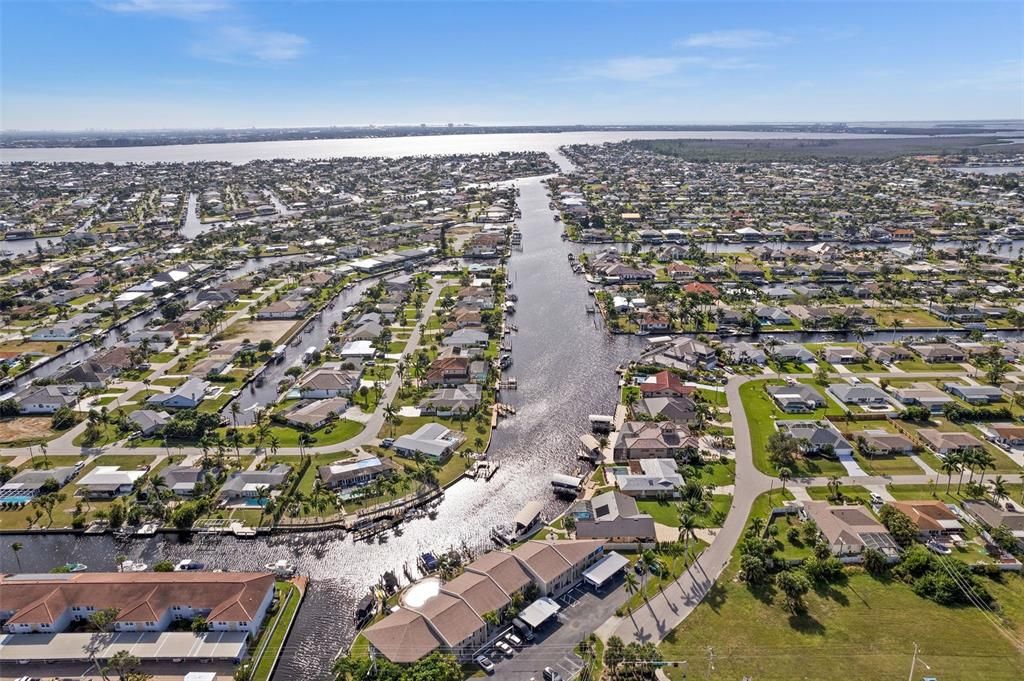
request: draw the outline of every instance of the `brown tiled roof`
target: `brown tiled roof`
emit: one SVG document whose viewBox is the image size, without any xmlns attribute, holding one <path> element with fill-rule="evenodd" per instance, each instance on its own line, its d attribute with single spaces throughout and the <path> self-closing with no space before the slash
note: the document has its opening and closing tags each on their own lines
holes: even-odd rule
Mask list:
<svg viewBox="0 0 1024 681">
<path fill-rule="evenodd" d="M 451 596 L 442 592 L 428 600 L 419 607 L 410 609 L 420 613 L 430 621 L 434 628 L 451 647 L 458 647 L 461 643 L 486 626 L 481 617 L 476 614 L 462 599 Z"/>
<path fill-rule="evenodd" d="M 496 611 L 507 606 L 510 602 L 508 595 L 487 575 L 470 572 L 465 572 L 443 586 L 443 591 L 463 599 L 478 615 L 482 616 L 488 612 Z"/>
<path fill-rule="evenodd" d="M 0 600 L 5 608 L 16 611 L 7 624 L 28 623 L 32 624 L 53 623 L 69 607 L 76 605 L 104 609 L 113 608 L 119 611 L 117 622 L 142 622 L 158 620 L 172 605 L 188 605 L 195 609 L 211 609 L 208 621 L 251 621 L 274 581 L 274 575 L 263 573 L 81 573 L 56 579 L 41 576 L 37 579 L 0 579 Z"/>
<path fill-rule="evenodd" d="M 400 608 L 394 612 L 365 630 L 362 635 L 379 651 L 391 661 L 397 663 L 409 663 L 417 661 L 440 647 L 442 643 L 432 631 L 423 616 L 410 610 Z"/>
<path fill-rule="evenodd" d="M 506 594 L 511 594 L 526 587 L 532 580 L 521 565 L 510 554 L 496 551 L 481 556 L 467 566 L 467 571 L 483 573 L 489 576 Z"/>
</svg>

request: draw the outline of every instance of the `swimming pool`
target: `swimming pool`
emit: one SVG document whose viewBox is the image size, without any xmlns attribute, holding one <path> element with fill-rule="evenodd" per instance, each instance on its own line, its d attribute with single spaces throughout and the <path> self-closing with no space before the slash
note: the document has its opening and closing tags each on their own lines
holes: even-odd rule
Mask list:
<svg viewBox="0 0 1024 681">
<path fill-rule="evenodd" d="M 245 505 L 248 506 L 261 507 L 265 505 L 268 500 L 267 499 L 249 498 L 245 500 Z"/>
</svg>

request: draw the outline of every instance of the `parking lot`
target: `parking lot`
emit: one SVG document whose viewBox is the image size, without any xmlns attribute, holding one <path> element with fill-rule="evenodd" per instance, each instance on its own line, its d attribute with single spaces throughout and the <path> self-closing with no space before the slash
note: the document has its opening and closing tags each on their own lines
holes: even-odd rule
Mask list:
<svg viewBox="0 0 1024 681">
<path fill-rule="evenodd" d="M 557 622 L 553 619 L 547 623 L 537 632 L 534 642 L 527 642 L 510 658 L 487 655 L 495 665 L 494 678 L 511 681 L 543 681 L 542 670 L 548 666 L 560 674 L 564 681 L 579 677 L 585 663 L 574 651 L 576 645 L 612 616 L 617 608 L 625 602 L 627 595 L 620 587 L 622 579 L 620 575 L 614 583 L 609 585 L 599 594 L 578 586 L 556 599 L 562 609 L 557 616 Z M 488 646 L 485 650 L 490 651 L 494 646 Z"/>
</svg>

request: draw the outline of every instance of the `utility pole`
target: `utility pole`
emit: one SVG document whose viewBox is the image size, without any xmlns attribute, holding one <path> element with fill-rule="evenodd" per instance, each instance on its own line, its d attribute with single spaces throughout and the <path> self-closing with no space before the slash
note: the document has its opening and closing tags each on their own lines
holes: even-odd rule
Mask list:
<svg viewBox="0 0 1024 681">
<path fill-rule="evenodd" d="M 714 670 L 714 654 L 713 647 L 709 646 L 707 650 L 708 650 L 708 666 L 706 678 L 710 680 L 711 675 Z"/>
</svg>

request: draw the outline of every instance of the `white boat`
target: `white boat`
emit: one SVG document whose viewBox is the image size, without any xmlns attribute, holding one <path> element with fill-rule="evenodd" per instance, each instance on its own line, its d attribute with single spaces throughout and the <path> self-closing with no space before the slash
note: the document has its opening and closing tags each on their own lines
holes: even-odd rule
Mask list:
<svg viewBox="0 0 1024 681">
<path fill-rule="evenodd" d="M 148 570 L 148 565 L 144 563 L 130 560 L 125 560 L 119 566 L 121 573 L 134 572 L 142 572 Z"/>
<path fill-rule="evenodd" d="M 189 559 L 185 559 L 176 564 L 173 571 L 194 571 L 203 570 L 206 566 L 203 564 Z"/>
<path fill-rule="evenodd" d="M 151 523 L 146 523 L 139 528 L 134 534 L 136 536 L 151 536 L 155 535 L 158 528 L 157 524 Z"/>
<path fill-rule="evenodd" d="M 290 577 L 294 575 L 296 571 L 296 567 L 291 562 L 286 559 L 280 559 L 273 563 L 269 563 L 265 565 L 265 568 L 279 577 Z"/>
<path fill-rule="evenodd" d="M 64 567 L 70 572 L 75 573 L 84 571 L 88 569 L 87 565 L 80 563 L 67 563 Z"/>
</svg>

